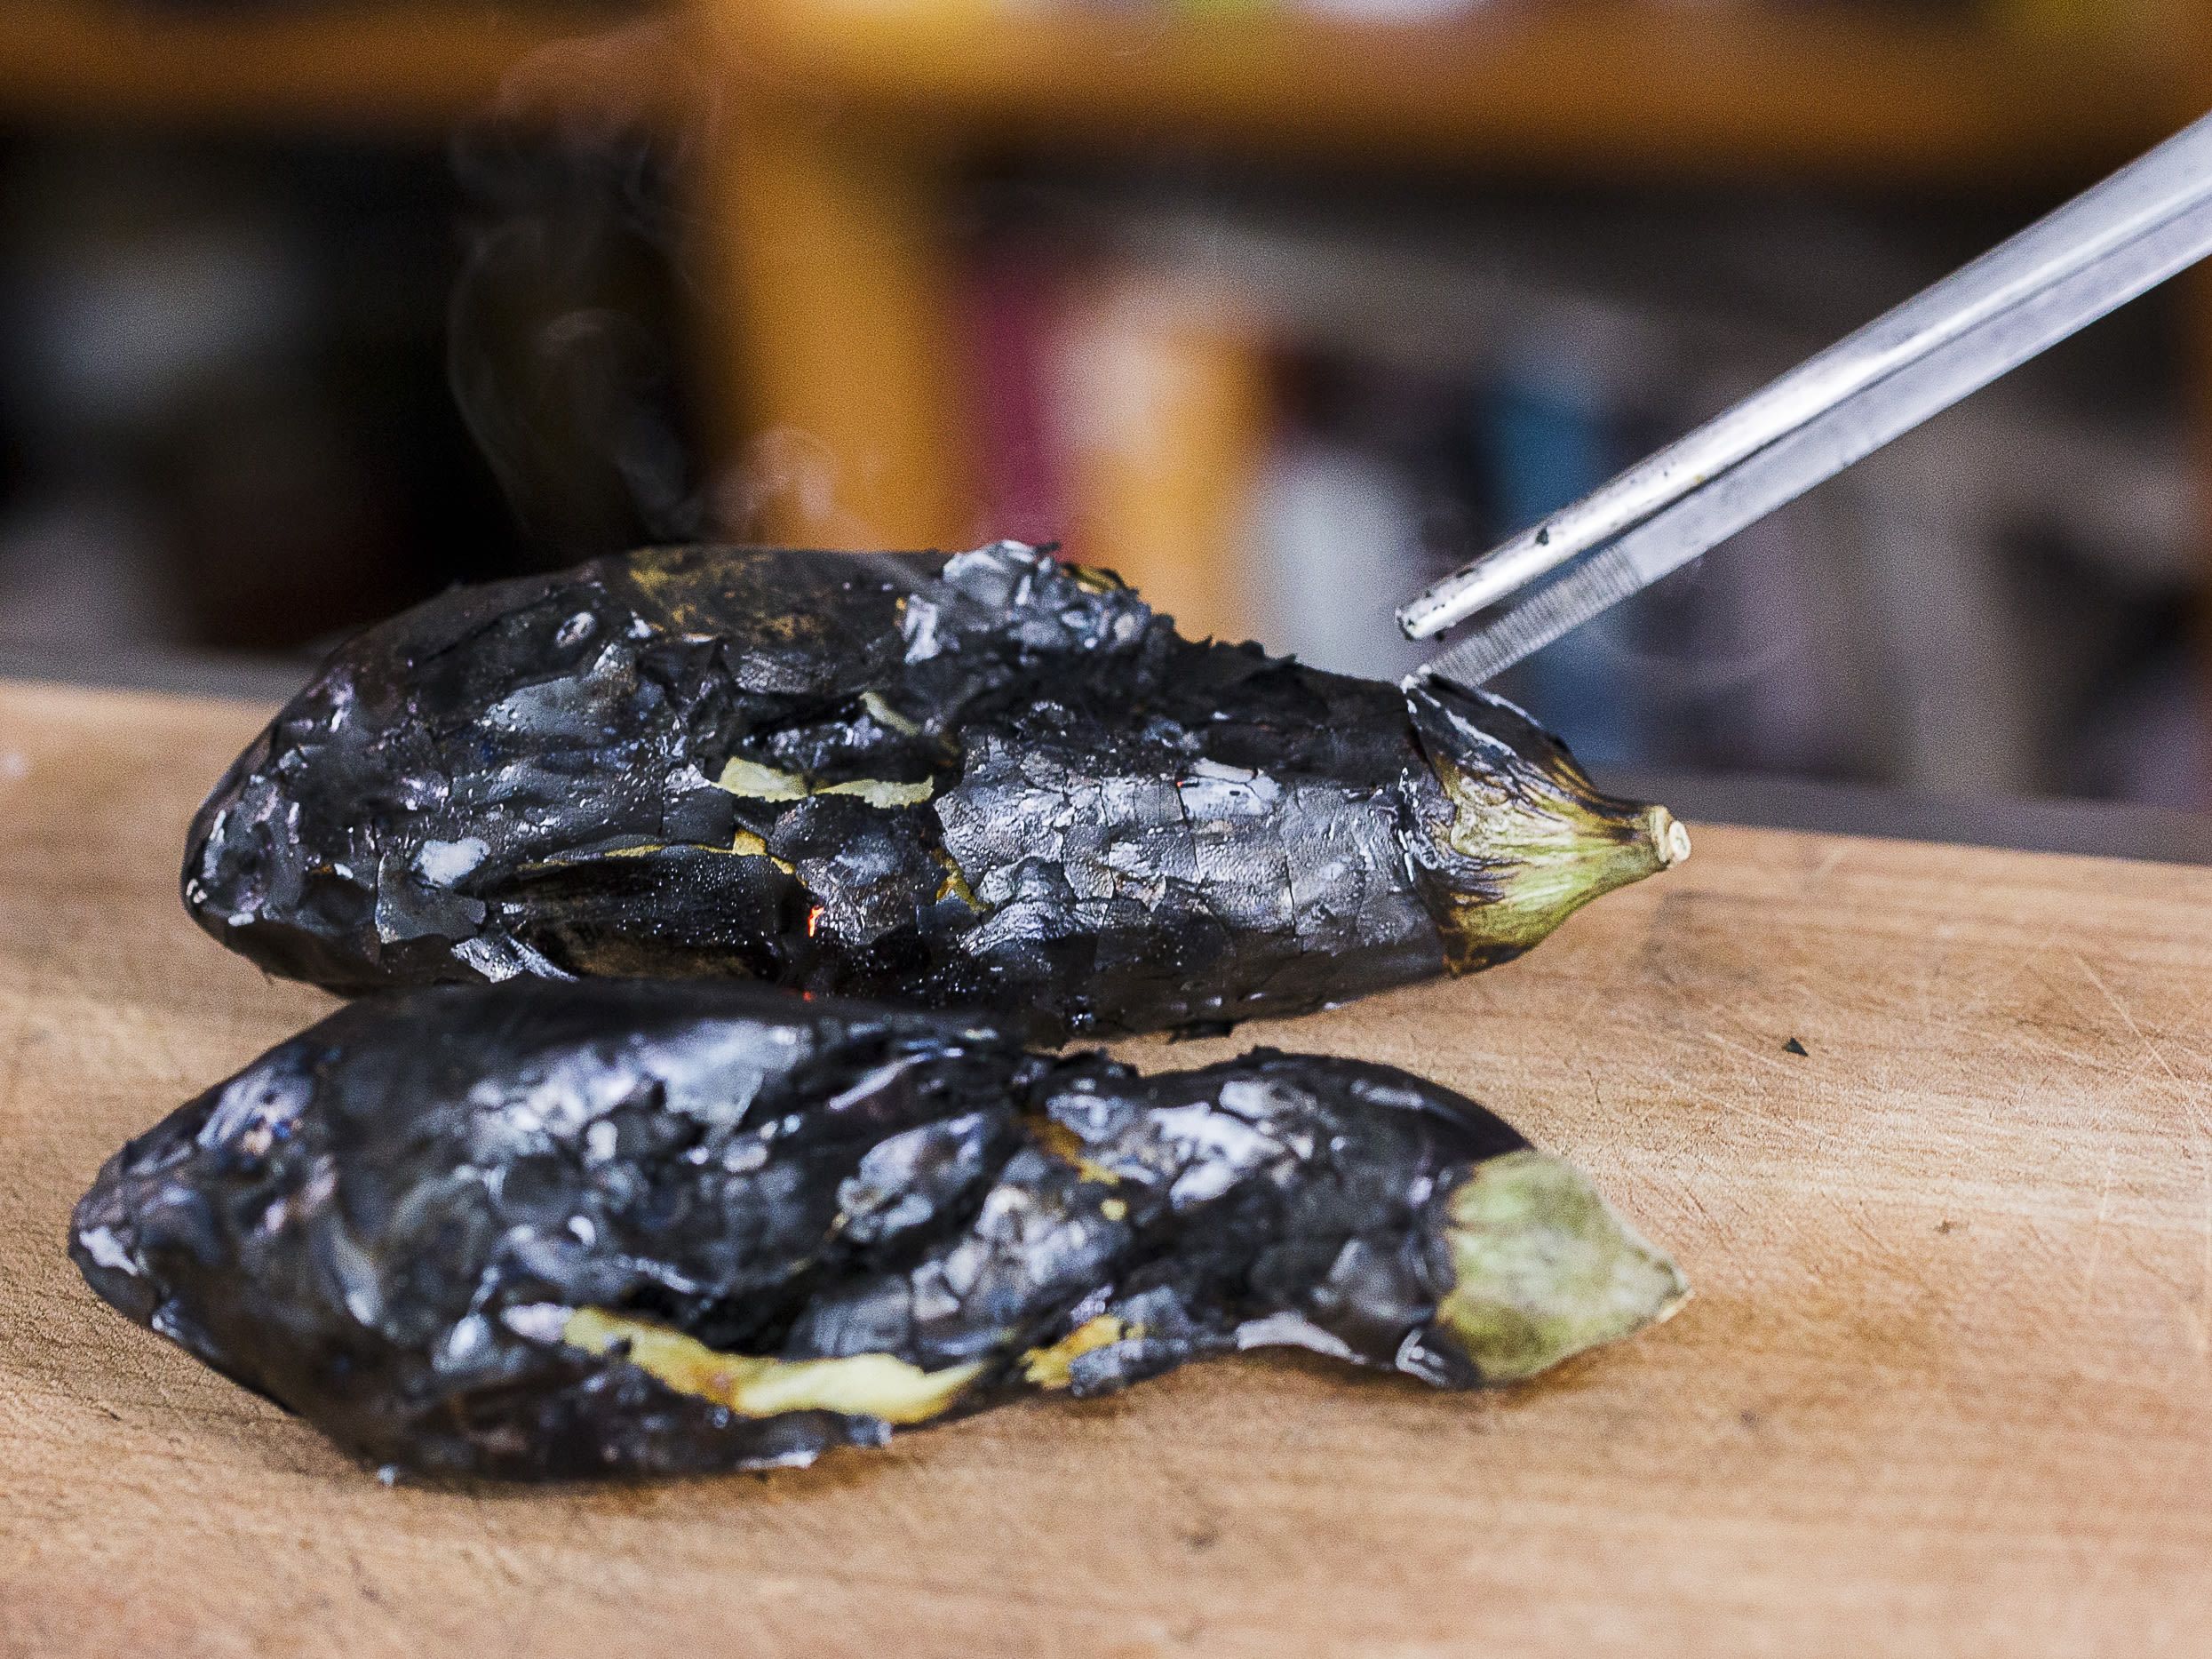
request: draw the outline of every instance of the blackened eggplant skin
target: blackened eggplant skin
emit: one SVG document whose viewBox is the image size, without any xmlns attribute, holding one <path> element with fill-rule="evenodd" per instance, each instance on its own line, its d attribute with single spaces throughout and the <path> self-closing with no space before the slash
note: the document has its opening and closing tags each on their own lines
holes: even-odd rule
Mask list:
<svg viewBox="0 0 2212 1659">
<path fill-rule="evenodd" d="M 1145 1077 L 1094 1052 L 1053 1058 L 959 1017 L 816 1000 L 739 982 L 531 981 L 432 988 L 356 1001 L 188 1104 L 112 1158 L 73 1216 L 72 1254 L 92 1287 L 115 1307 L 377 1464 L 517 1478 L 673 1473 L 785 1464 L 1035 1392 L 1104 1393 L 1200 1356 L 1290 1343 L 1450 1386 L 1515 1380 L 1668 1313 L 1686 1293 L 1675 1267 L 1621 1223 L 1580 1176 L 1473 1102 L 1386 1066 L 1262 1050 L 1205 1069 Z"/>
<path fill-rule="evenodd" d="M 1115 579 L 1010 542 L 951 557 L 698 547 L 660 549 L 448 595 L 364 633 L 341 650 L 231 768 L 192 826 L 181 887 L 200 926 L 263 968 L 341 993 L 514 976 L 744 976 L 793 988 L 1018 1016 L 1038 1041 L 1289 1014 L 1519 954 L 1591 897 L 1671 864 L 1689 844 L 1665 810 L 1602 797 L 1561 746 L 1508 703 L 1438 682 L 1404 688 L 1321 673 L 1248 646 L 1189 642 Z"/>
</svg>

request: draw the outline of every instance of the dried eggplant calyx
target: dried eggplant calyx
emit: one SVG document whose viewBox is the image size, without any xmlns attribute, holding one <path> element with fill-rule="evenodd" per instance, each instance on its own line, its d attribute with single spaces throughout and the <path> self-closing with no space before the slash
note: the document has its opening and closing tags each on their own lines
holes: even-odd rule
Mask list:
<svg viewBox="0 0 2212 1659">
<path fill-rule="evenodd" d="M 1247 647 L 1188 642 L 1119 583 L 1014 543 L 945 557 L 697 547 L 656 550 L 438 599 L 350 641 L 237 762 L 195 820 L 182 877 L 187 905 L 203 929 L 267 969 L 343 992 L 514 976 L 740 975 L 808 991 L 1018 1015 L 1040 1041 L 1287 1014 L 1523 953 L 1587 899 L 1684 857 L 1688 837 L 1663 810 L 1603 797 L 1558 743 L 1508 703 L 1438 682 L 1398 687 L 1321 673 Z"/>
<path fill-rule="evenodd" d="M 519 1478 L 649 1474 L 791 1464 L 1027 1395 L 1104 1393 L 1194 1359 L 1286 1343 L 1450 1387 L 1516 1380 L 1669 1314 L 1687 1293 L 1676 1267 L 1612 1212 L 1582 1176 L 1467 1099 L 1387 1066 L 1258 1050 L 1222 1065 L 1145 1077 L 1098 1054 L 1038 1056 L 989 1025 L 723 982 L 597 981 L 425 989 L 355 1001 L 185 1106 L 112 1158 L 74 1215 L 71 1251 L 92 1287 L 118 1309 L 377 1463 Z"/>
</svg>

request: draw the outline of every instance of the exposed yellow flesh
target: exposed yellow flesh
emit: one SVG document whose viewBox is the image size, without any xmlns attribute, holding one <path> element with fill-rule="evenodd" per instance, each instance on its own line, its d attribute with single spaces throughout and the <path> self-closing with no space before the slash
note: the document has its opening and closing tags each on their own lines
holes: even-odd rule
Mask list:
<svg viewBox="0 0 2212 1659">
<path fill-rule="evenodd" d="M 964 872 L 950 853 L 940 849 L 935 850 L 935 857 L 948 873 L 935 897 L 939 902 L 948 897 L 957 897 L 972 911 L 982 914 L 987 908 L 975 895 L 967 880 Z"/>
<path fill-rule="evenodd" d="M 712 1401 L 745 1417 L 760 1418 L 803 1410 L 826 1410 L 850 1416 L 873 1416 L 895 1424 L 920 1424 L 942 1414 L 985 1367 L 979 1361 L 930 1373 L 890 1354 L 869 1353 L 834 1359 L 793 1361 L 717 1352 L 688 1336 L 589 1307 L 573 1311 L 562 1328 L 563 1343 L 601 1356 L 619 1344 L 628 1344 L 627 1360 L 675 1391 Z"/>
<path fill-rule="evenodd" d="M 1077 1133 L 1062 1122 L 1050 1119 L 1031 1119 L 1030 1125 L 1041 1149 L 1076 1168 L 1083 1180 L 1106 1185 L 1118 1185 L 1122 1177 L 1113 1170 L 1088 1158 L 1086 1145 Z"/>
<path fill-rule="evenodd" d="M 1128 591 L 1128 586 L 1115 572 L 1102 568 L 1083 565 L 1062 560 L 1058 562 L 1061 570 L 1086 592 L 1100 594 Z"/>
<path fill-rule="evenodd" d="M 768 857 L 771 862 L 786 873 L 795 873 L 795 866 L 789 861 L 775 857 L 770 853 L 764 839 L 752 831 L 740 827 L 736 831 L 730 850 L 735 855 Z"/>
<path fill-rule="evenodd" d="M 726 631 L 729 614 L 749 584 L 747 567 L 774 557 L 766 550 L 728 551 L 702 560 L 696 549 L 681 545 L 640 549 L 626 558 L 628 579 L 662 615 L 643 618 L 657 634 L 687 634 L 695 639 L 710 639 Z M 823 613 L 801 607 L 754 615 L 751 626 L 771 637 L 788 642 L 823 638 L 826 623 Z"/>
<path fill-rule="evenodd" d="M 739 757 L 728 760 L 717 781 L 718 787 L 738 796 L 773 802 L 796 802 L 812 794 L 838 794 L 856 796 L 873 807 L 885 809 L 919 804 L 932 799 L 935 786 L 927 781 L 909 784 L 874 779 L 856 779 L 812 789 L 800 775 L 783 772 Z"/>
<path fill-rule="evenodd" d="M 908 737 L 919 735 L 923 730 L 919 724 L 902 714 L 876 691 L 869 690 L 862 694 L 862 705 L 874 719 L 888 729 Z"/>
<path fill-rule="evenodd" d="M 725 848 L 694 842 L 675 843 L 682 850 L 708 852 L 730 856 L 766 857 L 784 873 L 795 873 L 795 866 L 788 861 L 771 855 L 764 840 L 754 833 L 741 828 L 736 831 L 731 846 Z M 579 857 L 556 858 L 539 861 L 521 866 L 525 873 L 591 864 L 601 859 L 641 857 L 672 850 L 670 843 L 646 843 Z"/>
<path fill-rule="evenodd" d="M 932 799 L 935 786 L 927 780 L 911 784 L 873 779 L 856 779 L 823 787 L 814 792 L 817 794 L 857 796 L 871 806 L 883 809 L 920 804 Z"/>
<path fill-rule="evenodd" d="M 1101 1314 L 1084 1323 L 1051 1347 L 1028 1350 L 1022 1357 L 1024 1380 L 1045 1390 L 1062 1390 L 1071 1384 L 1070 1363 L 1083 1354 L 1142 1336 L 1142 1326 L 1126 1325 L 1118 1316 Z"/>
<path fill-rule="evenodd" d="M 803 778 L 796 775 L 779 771 L 745 759 L 735 758 L 728 761 L 716 782 L 719 787 L 733 794 L 774 802 L 802 800 L 809 792 Z"/>
</svg>

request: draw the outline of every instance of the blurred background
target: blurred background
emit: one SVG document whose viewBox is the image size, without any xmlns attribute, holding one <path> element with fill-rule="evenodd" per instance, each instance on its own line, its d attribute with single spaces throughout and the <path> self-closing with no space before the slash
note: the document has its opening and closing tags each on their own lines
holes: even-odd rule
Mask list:
<svg viewBox="0 0 2212 1659">
<path fill-rule="evenodd" d="M 1191 634 L 1257 639 L 1329 668 L 1395 676 L 1420 658 L 1389 623 L 1395 602 L 1989 245 L 2212 106 L 2212 21 L 2200 0 L 620 0 L 593 6 L 417 0 L 15 0 L 0 11 L 0 650 L 19 666 L 226 653 L 295 674 L 353 628 L 444 588 L 666 539 L 715 536 L 844 546 L 950 546 L 1014 535 L 1119 570 Z M 2212 810 L 2212 688 L 2203 627 L 2212 505 L 2212 284 L 2192 278 L 2141 301 L 1524 665 L 1500 682 L 1601 768 L 1807 777 L 1955 794 L 2084 796 Z"/>
</svg>

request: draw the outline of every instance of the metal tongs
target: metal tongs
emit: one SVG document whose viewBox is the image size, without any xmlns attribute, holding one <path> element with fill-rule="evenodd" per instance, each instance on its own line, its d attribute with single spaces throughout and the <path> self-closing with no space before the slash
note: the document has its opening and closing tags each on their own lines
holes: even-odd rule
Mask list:
<svg viewBox="0 0 2212 1659">
<path fill-rule="evenodd" d="M 1472 688 L 1651 583 L 2033 356 L 2212 252 L 2212 116 L 2207 116 L 2021 233 L 1765 387 L 1712 420 L 1414 597 L 1396 614 L 1409 638 L 1430 638 L 1571 562 L 1573 569 L 1524 597 L 1420 669 Z"/>
</svg>

